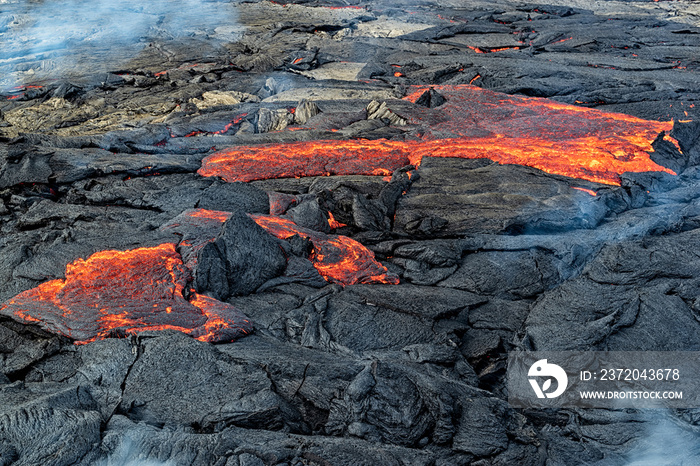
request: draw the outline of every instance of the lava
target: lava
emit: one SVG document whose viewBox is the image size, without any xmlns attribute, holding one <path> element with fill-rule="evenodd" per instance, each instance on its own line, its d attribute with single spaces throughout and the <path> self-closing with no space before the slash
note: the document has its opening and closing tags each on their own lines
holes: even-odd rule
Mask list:
<svg viewBox="0 0 700 466">
<path fill-rule="evenodd" d="M 573 37 L 569 37 L 567 38 L 561 39 L 553 42 L 550 44 L 562 43 L 573 39 Z"/>
<path fill-rule="evenodd" d="M 219 176 L 228 182 L 241 181 L 249 181 L 273 178 L 359 174 L 372 175 L 385 174 L 410 163 L 405 143 L 392 141 L 372 141 L 354 140 L 352 141 L 324 141 L 296 142 L 285 144 L 267 144 L 255 146 L 242 146 L 217 152 L 206 157 L 198 173 L 204 176 Z"/>
<path fill-rule="evenodd" d="M 200 66 L 199 62 L 193 64 L 184 64 L 181 66 L 177 68 L 170 69 L 154 73 L 154 76 L 159 77 L 167 75 L 169 71 L 182 70 L 191 69 Z"/>
<path fill-rule="evenodd" d="M 423 156 L 474 158 L 489 158 L 503 164 L 515 164 L 535 167 L 549 173 L 611 185 L 619 184 L 619 174 L 627 172 L 664 171 L 675 174 L 670 170 L 660 166 L 650 159 L 647 152 L 632 144 L 625 144 L 614 138 L 602 139 L 593 137 L 579 138 L 566 141 L 553 141 L 548 139 L 532 137 L 497 138 L 484 138 L 437 140 L 422 144 L 413 150 L 414 164 L 418 164 Z"/>
<path fill-rule="evenodd" d="M 34 89 L 41 89 L 45 86 L 39 85 L 25 85 L 23 86 L 17 86 L 13 88 L 10 92 L 15 95 L 7 96 L 7 100 L 15 100 L 20 98 L 26 95 L 26 91 Z"/>
<path fill-rule="evenodd" d="M 573 189 L 583 192 L 595 197 L 597 195 L 596 191 L 590 189 L 579 187 L 573 187 Z"/>
<path fill-rule="evenodd" d="M 21 320 L 37 323 L 48 331 L 74 339 L 78 343 L 84 343 L 116 334 L 169 329 L 185 332 L 200 340 L 213 342 L 230 341 L 251 332 L 252 325 L 245 316 L 230 305 L 194 294 L 188 302 L 182 293 L 191 277 L 173 243 L 165 243 L 154 247 L 146 247 L 123 251 L 109 250 L 97 252 L 86 259 L 78 259 L 66 266 L 65 279 L 52 280 L 19 294 L 0 307 L 0 313 Z"/>
<path fill-rule="evenodd" d="M 360 243 L 342 235 L 325 234 L 301 227 L 290 220 L 272 215 L 249 215 L 255 222 L 277 238 L 284 239 L 297 235 L 309 238 L 313 245 L 313 252 L 310 259 L 314 266 L 327 281 L 343 285 L 379 283 L 398 284 L 398 277 L 388 272 L 386 268 L 376 260 L 373 253 Z M 162 227 L 163 230 L 171 230 L 184 238 L 177 246 L 189 269 L 195 269 L 197 252 L 206 244 L 214 240 L 222 224 L 231 216 L 231 212 L 202 209 L 192 209 L 184 212 Z M 342 226 L 339 222 L 337 227 Z"/>
<path fill-rule="evenodd" d="M 207 319 L 203 325 L 194 329 L 188 333 L 200 341 L 205 341 L 213 343 L 224 342 L 229 342 L 248 334 L 252 331 L 253 326 L 246 316 L 230 305 L 204 295 L 193 293 L 190 303 L 202 311 Z"/>
<path fill-rule="evenodd" d="M 274 216 L 260 215 L 250 215 L 256 223 L 278 238 L 285 239 L 298 234 L 309 239 L 313 244 L 313 250 L 310 259 L 314 266 L 324 278 L 330 282 L 345 285 L 378 283 L 391 284 L 398 284 L 399 280 L 397 276 L 388 272 L 386 268 L 374 259 L 374 254 L 358 242 L 348 237 L 340 235 L 329 235 L 301 227 L 289 220 Z"/>
<path fill-rule="evenodd" d="M 519 46 L 510 47 L 490 48 L 482 48 L 474 46 L 467 46 L 468 48 L 472 50 L 478 54 L 484 54 L 509 50 L 520 50 Z"/>
<path fill-rule="evenodd" d="M 279 215 L 283 214 L 292 206 L 297 204 L 298 200 L 296 196 L 291 194 L 282 193 L 274 192 L 268 192 L 270 211 L 270 215 Z"/>
<path fill-rule="evenodd" d="M 183 137 L 192 137 L 204 134 L 205 135 L 217 135 L 224 134 L 229 131 L 233 127 L 239 124 L 247 117 L 248 113 L 242 113 L 234 118 L 220 130 L 216 131 L 206 131 L 196 130 L 189 133 Z"/>
<path fill-rule="evenodd" d="M 329 211 L 328 213 L 329 217 L 328 222 L 331 229 L 335 229 L 347 226 L 346 224 L 339 222 L 334 218 L 333 214 Z"/>
<path fill-rule="evenodd" d="M 430 86 L 440 92 L 448 101 L 440 107 L 436 120 L 418 141 L 357 140 L 349 141 L 326 140 L 238 147 L 217 152 L 205 158 L 198 173 L 205 176 L 219 176 L 229 182 L 288 177 L 363 174 L 381 174 L 382 170 L 389 172 L 408 163 L 418 165 L 424 156 L 440 157 L 487 158 L 502 163 L 531 166 L 550 173 L 612 185 L 620 185 L 619 175 L 625 172 L 663 171 L 672 174 L 676 173 L 651 161 L 652 143 L 660 132 L 670 132 L 674 122 L 649 121 L 627 115 L 565 104 L 548 99 L 510 96 L 467 85 Z M 428 87 L 415 87 L 405 99 L 414 102 L 426 91 Z"/>
</svg>

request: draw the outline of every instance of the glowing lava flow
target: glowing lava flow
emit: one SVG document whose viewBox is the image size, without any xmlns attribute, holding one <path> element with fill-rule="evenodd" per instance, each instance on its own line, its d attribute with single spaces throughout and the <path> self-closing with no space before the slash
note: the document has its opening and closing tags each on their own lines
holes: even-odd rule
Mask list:
<svg viewBox="0 0 700 466">
<path fill-rule="evenodd" d="M 348 237 L 340 235 L 329 235 L 300 227 L 291 221 L 279 217 L 263 215 L 250 215 L 256 223 L 278 238 L 285 239 L 297 234 L 304 237 L 308 237 L 314 247 L 310 259 L 314 266 L 325 279 L 331 282 L 345 285 L 377 283 L 394 284 L 400 283 L 398 277 L 388 272 L 386 268 L 374 259 L 374 254 L 358 242 Z"/>
<path fill-rule="evenodd" d="M 638 147 L 615 138 L 605 138 L 587 137 L 561 141 L 530 137 L 507 138 L 503 137 L 490 138 L 451 139 L 430 141 L 416 147 L 412 155 L 416 164 L 424 156 L 440 157 L 489 158 L 504 164 L 517 164 L 535 167 L 546 172 L 606 184 L 619 184 L 619 174 L 626 172 L 663 171 L 676 174 L 670 170 L 655 163 L 649 158 L 649 154 Z"/>
<path fill-rule="evenodd" d="M 182 294 L 190 276 L 173 244 L 167 243 L 156 246 L 123 251 L 106 250 L 96 253 L 84 260 L 79 259 L 67 265 L 65 279 L 53 280 L 26 291 L 7 301 L 0 309 L 0 313 L 29 322 L 35 322 L 47 330 L 84 343 L 120 332 L 124 333 L 171 329 L 187 333 L 202 341 L 216 342 L 231 341 L 252 331 L 252 325 L 243 314 L 227 304 L 196 294 L 188 302 Z"/>
<path fill-rule="evenodd" d="M 206 157 L 198 173 L 204 176 L 219 176 L 228 181 L 250 181 L 263 179 L 311 176 L 363 174 L 368 175 L 385 175 L 409 163 L 407 148 L 404 143 L 391 141 L 326 141 L 296 142 L 285 144 L 269 144 L 254 146 L 242 146 L 215 153 Z"/>
<path fill-rule="evenodd" d="M 330 229 L 335 229 L 347 226 L 348 225 L 337 221 L 334 217 L 331 211 L 328 212 L 329 216 L 328 222 Z"/>
<path fill-rule="evenodd" d="M 584 192 L 592 196 L 597 196 L 597 194 L 594 190 L 586 189 L 588 188 L 577 187 L 573 187 L 571 188 L 579 191 Z"/>
<path fill-rule="evenodd" d="M 377 283 L 399 284 L 398 277 L 388 272 L 386 268 L 375 259 L 374 254 L 360 243 L 346 236 L 321 233 L 301 227 L 289 220 L 272 215 L 249 215 L 252 219 L 271 234 L 281 239 L 285 239 L 295 235 L 309 238 L 313 245 L 313 252 L 309 258 L 313 265 L 328 282 L 345 285 Z M 184 257 L 188 257 L 187 266 L 195 267 L 196 252 L 208 242 L 213 240 L 223 222 L 231 216 L 230 212 L 201 209 L 192 209 L 182 213 L 164 228 L 178 231 L 187 238 L 187 243 L 181 242 L 179 247 Z"/>
<path fill-rule="evenodd" d="M 653 162 L 650 157 L 651 145 L 660 132 L 672 130 L 673 122 L 649 121 L 627 115 L 565 104 L 547 99 L 512 96 L 484 90 L 466 85 L 454 86 L 432 86 L 449 101 L 443 107 L 444 118 L 430 127 L 432 134 L 453 133 L 455 137 L 439 140 L 428 135 L 412 152 L 412 159 L 419 160 L 422 156 L 478 158 L 486 157 L 501 163 L 513 163 L 535 167 L 546 172 L 608 184 L 619 184 L 619 175 L 625 172 L 664 171 L 675 175 L 672 171 Z M 415 102 L 428 87 L 415 89 L 406 99 Z"/>
<path fill-rule="evenodd" d="M 228 181 L 244 181 L 273 178 L 328 175 L 379 174 L 398 168 L 407 163 L 420 164 L 423 156 L 473 158 L 488 158 L 501 163 L 531 166 L 550 173 L 612 185 L 620 185 L 619 175 L 625 172 L 661 171 L 674 174 L 674 172 L 653 162 L 650 157 L 651 145 L 659 133 L 671 131 L 674 122 L 649 121 L 627 115 L 565 104 L 546 99 L 511 96 L 468 85 L 446 86 L 431 86 L 446 98 L 447 102 L 436 109 L 417 109 L 416 122 L 429 125 L 421 140 L 404 142 L 380 140 L 346 141 L 320 141 L 238 147 L 212 154 L 204 159 L 199 174 L 206 176 L 219 176 Z M 415 87 L 406 100 L 415 102 L 429 87 Z"/>
</svg>

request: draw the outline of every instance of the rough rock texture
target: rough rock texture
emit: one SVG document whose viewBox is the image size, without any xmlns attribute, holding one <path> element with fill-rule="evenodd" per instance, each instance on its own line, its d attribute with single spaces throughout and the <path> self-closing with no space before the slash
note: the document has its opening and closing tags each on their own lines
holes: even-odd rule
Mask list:
<svg viewBox="0 0 700 466">
<path fill-rule="evenodd" d="M 500 165 L 487 160 L 466 160 L 447 158 L 425 158 L 421 165 L 420 178 L 413 183 L 410 192 L 400 199 L 394 225 L 397 230 L 416 235 L 430 235 L 449 236 L 480 233 L 537 233 L 595 227 L 605 216 L 608 210 L 603 196 L 599 197 L 573 189 L 577 187 L 590 188 L 594 186 L 576 179 L 556 179 L 551 176 L 545 176 L 541 171 L 519 166 Z"/>
<path fill-rule="evenodd" d="M 195 275 L 195 286 L 198 292 L 211 294 L 222 301 L 231 296 L 250 294 L 266 281 L 282 274 L 286 266 L 286 262 L 281 245 L 243 212 L 237 210 L 223 225 L 219 234 L 214 241 L 205 245 L 198 253 Z"/>
<path fill-rule="evenodd" d="M 91 465 L 144 464 L 240 466 L 418 465 L 441 466 L 699 464 L 698 410 L 515 409 L 508 404 L 504 377 L 508 352 L 525 350 L 700 351 L 700 265 L 696 253 L 700 232 L 700 144 L 698 59 L 700 6 L 690 0 L 403 1 L 181 2 L 30 2 L 0 1 L 0 417 L 0 465 Z M 151 250 L 167 244 L 167 261 L 121 263 L 121 268 L 90 259 L 112 251 Z"/>
</svg>

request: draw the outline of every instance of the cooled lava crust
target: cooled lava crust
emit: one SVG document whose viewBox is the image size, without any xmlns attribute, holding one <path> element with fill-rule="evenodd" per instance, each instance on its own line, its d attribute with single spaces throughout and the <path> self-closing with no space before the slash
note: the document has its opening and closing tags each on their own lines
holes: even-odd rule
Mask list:
<svg viewBox="0 0 700 466">
<path fill-rule="evenodd" d="M 693 1 L 617 1 L 549 0 L 542 5 L 511 1 L 303 1 L 72 2 L 8 0 L 0 15 L 0 464 L 34 465 L 157 464 L 200 465 L 563 465 L 699 464 L 699 442 L 694 409 L 516 409 L 508 402 L 507 355 L 523 351 L 700 351 L 700 241 L 699 6 Z"/>
</svg>

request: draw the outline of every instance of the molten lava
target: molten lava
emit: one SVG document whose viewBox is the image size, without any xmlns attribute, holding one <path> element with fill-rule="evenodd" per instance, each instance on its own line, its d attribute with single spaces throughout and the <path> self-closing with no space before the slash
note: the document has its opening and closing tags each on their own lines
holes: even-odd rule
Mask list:
<svg viewBox="0 0 700 466">
<path fill-rule="evenodd" d="M 510 47 L 492 48 L 481 48 L 473 46 L 467 46 L 468 48 L 472 50 L 478 54 L 485 54 L 494 52 L 498 52 L 508 50 L 520 50 L 519 46 Z"/>
<path fill-rule="evenodd" d="M 453 133 L 456 137 L 439 140 L 427 134 L 412 153 L 412 160 L 419 161 L 422 156 L 478 158 L 486 157 L 501 163 L 512 163 L 536 167 L 546 172 L 608 184 L 619 184 L 619 175 L 626 172 L 664 171 L 675 175 L 672 171 L 653 162 L 649 155 L 652 143 L 660 132 L 672 130 L 673 122 L 649 121 L 627 115 L 574 106 L 546 99 L 510 96 L 465 85 L 457 86 L 433 86 L 449 101 L 440 108 L 446 117 L 429 128 L 435 134 Z M 405 99 L 414 101 L 428 88 L 418 88 Z"/>
<path fill-rule="evenodd" d="M 328 221 L 330 229 L 335 229 L 347 226 L 348 225 L 337 221 L 334 217 L 332 213 L 333 212 L 328 211 L 329 217 Z"/>
<path fill-rule="evenodd" d="M 588 188 L 577 187 L 573 187 L 573 189 L 583 192 L 595 197 L 597 194 L 594 190 L 586 189 Z"/>
<path fill-rule="evenodd" d="M 672 130 L 673 122 L 650 121 L 622 114 L 565 104 L 546 99 L 511 96 L 466 85 L 430 86 L 441 93 L 448 101 L 437 109 L 419 109 L 415 123 L 429 123 L 420 141 L 320 141 L 238 147 L 215 153 L 205 158 L 199 173 L 205 176 L 219 176 L 228 181 L 247 181 L 259 179 L 326 175 L 379 174 L 378 170 L 391 170 L 410 163 L 418 165 L 423 156 L 473 158 L 488 158 L 500 163 L 517 164 L 535 167 L 549 173 L 614 185 L 620 185 L 619 175 L 625 172 L 662 171 L 676 173 L 651 161 L 652 143 L 660 132 Z M 406 100 L 414 102 L 429 88 L 415 87 Z"/>
<path fill-rule="evenodd" d="M 271 234 L 281 239 L 285 239 L 295 235 L 309 238 L 313 245 L 313 252 L 309 258 L 314 266 L 327 281 L 344 285 L 378 283 L 399 284 L 398 277 L 388 272 L 386 268 L 375 259 L 373 253 L 357 241 L 342 235 L 325 234 L 301 227 L 289 220 L 271 215 L 249 215 L 252 219 Z M 213 241 L 220 228 L 221 224 L 231 216 L 230 212 L 201 209 L 193 209 L 184 212 L 162 228 L 172 230 L 185 237 L 178 247 L 186 261 L 186 265 L 191 268 L 195 268 L 196 254 L 206 243 Z"/>
<path fill-rule="evenodd" d="M 202 341 L 218 342 L 231 341 L 250 332 L 253 326 L 244 315 L 228 304 L 194 294 L 190 301 L 185 299 L 183 291 L 191 276 L 171 242 L 156 246 L 123 251 L 110 250 L 98 252 L 85 259 L 79 259 L 67 265 L 65 279 L 52 280 L 22 293 L 7 301 L 0 309 L 0 313 L 29 322 L 35 322 L 47 330 L 84 343 L 116 334 L 169 329 L 185 332 Z"/>
<path fill-rule="evenodd" d="M 348 237 L 340 235 L 329 235 L 301 227 L 289 220 L 278 217 L 263 215 L 250 215 L 256 223 L 278 238 L 285 239 L 298 234 L 309 239 L 313 244 L 313 250 L 310 259 L 314 266 L 324 278 L 330 282 L 345 285 L 378 283 L 391 284 L 398 284 L 399 280 L 397 276 L 388 272 L 386 268 L 374 259 L 374 254 L 358 242 Z"/>
<path fill-rule="evenodd" d="M 228 182 L 280 178 L 314 176 L 363 174 L 367 175 L 378 174 L 377 169 L 390 172 L 409 163 L 407 148 L 404 143 L 391 141 L 353 141 L 326 141 L 296 142 L 285 144 L 269 144 L 254 146 L 243 146 L 229 149 L 209 155 L 204 159 L 198 174 L 205 176 L 219 176 Z"/>
</svg>

